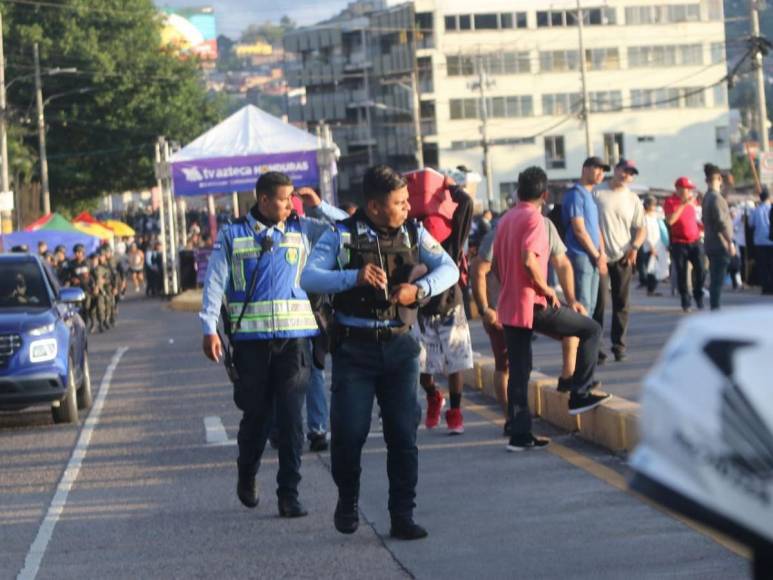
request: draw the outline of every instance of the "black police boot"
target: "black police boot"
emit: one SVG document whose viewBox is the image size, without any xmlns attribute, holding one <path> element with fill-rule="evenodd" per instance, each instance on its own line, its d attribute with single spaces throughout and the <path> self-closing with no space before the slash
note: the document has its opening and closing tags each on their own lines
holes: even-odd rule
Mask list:
<svg viewBox="0 0 773 580">
<path fill-rule="evenodd" d="M 287 518 L 297 518 L 306 516 L 308 513 L 303 504 L 299 501 L 297 497 L 278 497 L 278 509 L 280 517 Z"/>
<path fill-rule="evenodd" d="M 248 508 L 255 508 L 259 502 L 259 498 L 256 489 L 256 485 L 255 474 L 242 468 L 239 468 L 237 487 L 237 496 L 243 505 Z"/>
<path fill-rule="evenodd" d="M 427 530 L 414 522 L 412 516 L 391 516 L 391 524 L 390 535 L 392 538 L 404 540 L 414 540 L 424 538 L 428 536 Z"/>
<path fill-rule="evenodd" d="M 353 534 L 358 528 L 359 522 L 358 503 L 357 498 L 339 498 L 334 515 L 334 523 L 336 530 L 343 534 Z"/>
</svg>

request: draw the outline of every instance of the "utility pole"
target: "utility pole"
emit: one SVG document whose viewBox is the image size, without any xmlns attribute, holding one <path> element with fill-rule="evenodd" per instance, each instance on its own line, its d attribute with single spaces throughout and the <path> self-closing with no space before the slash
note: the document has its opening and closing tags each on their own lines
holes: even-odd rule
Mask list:
<svg viewBox="0 0 773 580">
<path fill-rule="evenodd" d="M 0 12 L 0 155 L 2 163 L 2 167 L 0 171 L 0 192 L 6 196 L 10 195 L 9 171 L 8 164 L 7 136 L 6 113 L 7 109 L 5 83 L 5 66 L 3 41 L 2 15 Z M 11 211 L 3 211 L 1 217 L 0 232 L 4 233 L 12 231 L 11 215 Z M 17 206 L 16 210 L 18 215 L 19 208 Z"/>
<path fill-rule="evenodd" d="M 755 74 L 755 78 L 757 94 L 756 104 L 757 106 L 757 131 L 759 135 L 760 149 L 764 154 L 770 152 L 767 123 L 768 124 L 766 100 L 762 45 L 759 41 L 761 35 L 759 18 L 760 4 L 759 0 L 750 0 L 750 14 L 752 43 L 754 44 L 753 67 Z"/>
<path fill-rule="evenodd" d="M 494 83 L 489 80 L 483 63 L 483 58 L 479 55 L 477 61 L 478 81 L 474 83 L 472 88 L 479 90 L 479 110 L 481 125 L 480 124 L 481 141 L 483 153 L 483 173 L 486 179 L 486 195 L 488 203 L 488 208 L 493 211 L 498 210 L 499 206 L 498 199 L 495 195 L 494 190 L 494 179 L 491 156 L 491 152 L 488 131 L 488 107 L 487 88 Z"/>
<path fill-rule="evenodd" d="M 585 56 L 584 39 L 584 14 L 580 4 L 580 0 L 577 0 L 577 14 L 579 49 L 579 59 L 581 76 L 582 94 L 582 110 L 585 132 L 586 157 L 591 157 L 593 154 L 593 149 L 591 137 L 590 120 L 590 104 L 589 93 L 587 83 L 587 69 Z"/>
<path fill-rule="evenodd" d="M 43 210 L 46 215 L 51 213 L 51 209 L 47 160 L 45 134 L 45 126 L 42 91 L 42 87 L 39 58 L 39 48 L 38 43 L 34 43 L 34 73 L 37 111 L 37 122 L 39 141 L 39 146 L 41 185 L 41 190 L 43 201 Z"/>
<path fill-rule="evenodd" d="M 372 122 L 371 105 L 372 101 L 370 91 L 370 82 L 369 59 L 370 55 L 367 37 L 367 32 L 364 27 L 361 31 L 361 41 L 364 55 L 363 68 L 363 90 L 365 94 L 365 117 L 367 129 L 367 145 L 368 165 L 373 167 L 374 161 Z"/>
<path fill-rule="evenodd" d="M 416 24 L 416 20 L 414 17 L 413 22 L 413 40 L 414 52 L 412 60 L 411 78 L 412 114 L 415 136 L 415 153 L 418 169 L 424 168 L 423 143 L 421 120 L 421 104 L 419 92 L 418 69 L 418 32 Z"/>
</svg>

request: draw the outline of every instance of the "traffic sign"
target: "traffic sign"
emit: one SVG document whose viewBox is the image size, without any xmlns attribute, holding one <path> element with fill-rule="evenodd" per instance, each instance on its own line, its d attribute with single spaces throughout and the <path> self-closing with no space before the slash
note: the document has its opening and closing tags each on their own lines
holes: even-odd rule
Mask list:
<svg viewBox="0 0 773 580">
<path fill-rule="evenodd" d="M 14 194 L 11 190 L 7 192 L 0 192 L 0 211 L 8 212 L 14 210 Z"/>
</svg>

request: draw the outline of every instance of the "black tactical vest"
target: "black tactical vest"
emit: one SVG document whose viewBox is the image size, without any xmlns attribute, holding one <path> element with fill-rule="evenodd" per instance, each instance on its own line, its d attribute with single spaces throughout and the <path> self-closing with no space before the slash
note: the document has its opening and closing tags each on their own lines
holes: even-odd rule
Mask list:
<svg viewBox="0 0 773 580">
<path fill-rule="evenodd" d="M 342 264 L 343 269 L 360 269 L 369 263 L 383 268 L 387 275 L 387 291 L 369 286 L 357 286 L 345 292 L 335 295 L 333 304 L 336 312 L 360 318 L 379 320 L 398 320 L 398 305 L 389 303 L 387 297 L 397 285 L 408 282 L 412 270 L 419 262 L 418 227 L 415 221 L 409 220 L 393 234 L 378 233 L 378 242 L 369 238 L 368 233 L 369 227 L 358 212 L 352 217 L 340 222 L 351 235 L 350 241 L 344 244 L 345 253 L 348 253 L 348 262 Z"/>
</svg>

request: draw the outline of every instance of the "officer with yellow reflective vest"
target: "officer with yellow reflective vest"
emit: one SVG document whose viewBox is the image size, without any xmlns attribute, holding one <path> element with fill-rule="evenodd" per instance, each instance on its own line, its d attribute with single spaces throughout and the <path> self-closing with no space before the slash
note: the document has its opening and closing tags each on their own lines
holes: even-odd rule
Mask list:
<svg viewBox="0 0 773 580">
<path fill-rule="evenodd" d="M 416 441 L 420 412 L 417 396 L 420 345 L 409 331 L 419 302 L 441 293 L 458 282 L 459 272 L 454 261 L 424 228 L 413 221 L 406 221 L 409 209 L 408 192 L 404 179 L 389 166 L 374 166 L 366 171 L 363 184 L 365 207 L 323 235 L 313 250 L 301 280 L 302 287 L 310 293 L 333 294 L 336 325 L 333 356 L 331 410 L 331 449 L 332 473 L 339 493 L 334 518 L 335 529 L 344 534 L 355 533 L 359 523 L 358 506 L 361 466 L 361 452 L 370 428 L 374 395 L 380 406 L 387 452 L 387 467 L 392 537 L 407 540 L 423 538 L 428 532 L 413 521 L 415 493 L 418 477 L 418 452 Z M 320 206 L 312 211 L 326 211 Z"/>
<path fill-rule="evenodd" d="M 275 411 L 279 433 L 277 489 L 279 515 L 283 517 L 301 517 L 307 513 L 298 497 L 303 439 L 302 409 L 311 363 L 308 338 L 318 334 L 318 326 L 306 293 L 300 286 L 301 273 L 313 244 L 326 231 L 332 230 L 330 224 L 300 217 L 292 211 L 293 183 L 287 175 L 270 171 L 259 178 L 256 185 L 257 202 L 246 216 L 222 228 L 210 258 L 204 286 L 202 310 L 200 314 L 204 334 L 203 349 L 206 356 L 216 362 L 229 353 L 221 341 L 216 328 L 224 301 L 224 323 L 230 330 L 235 372 L 230 373 L 234 386 L 234 401 L 243 414 L 238 431 L 238 473 L 237 496 L 246 507 L 253 508 L 258 504 L 255 479 Z M 344 212 L 328 206 L 325 213 L 339 219 L 347 216 Z"/>
</svg>

